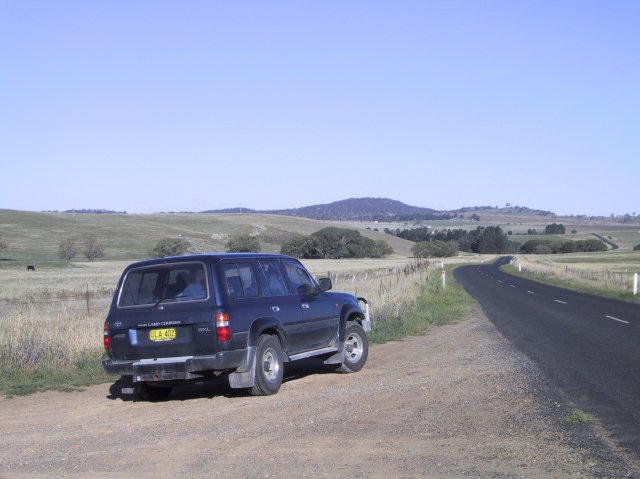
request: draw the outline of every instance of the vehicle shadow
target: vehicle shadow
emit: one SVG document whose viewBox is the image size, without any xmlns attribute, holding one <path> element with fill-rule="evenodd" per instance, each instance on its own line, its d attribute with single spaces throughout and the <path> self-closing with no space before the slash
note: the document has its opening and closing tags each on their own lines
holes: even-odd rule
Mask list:
<svg viewBox="0 0 640 479">
<path fill-rule="evenodd" d="M 154 402 L 181 401 L 193 399 L 212 399 L 217 397 L 236 398 L 249 396 L 249 389 L 234 389 L 230 387 L 227 376 L 223 375 L 214 378 L 177 385 L 173 388 L 168 398 L 151 400 L 141 398 L 135 391 L 132 383 L 121 378 L 109 386 L 109 393 L 106 398 L 112 400 L 119 400 L 129 402 Z M 315 358 L 310 358 L 289 363 L 285 363 L 283 378 L 283 383 L 294 381 L 312 375 L 335 373 L 336 365 L 326 365 L 321 361 Z"/>
</svg>

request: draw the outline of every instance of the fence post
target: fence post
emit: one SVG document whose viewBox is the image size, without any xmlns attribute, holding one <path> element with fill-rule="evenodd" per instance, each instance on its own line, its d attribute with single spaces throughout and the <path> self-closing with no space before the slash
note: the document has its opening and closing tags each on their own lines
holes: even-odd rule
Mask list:
<svg viewBox="0 0 640 479">
<path fill-rule="evenodd" d="M 87 314 L 90 314 L 89 297 L 89 286 L 87 283 L 86 296 L 85 294 L 86 302 Z"/>
<path fill-rule="evenodd" d="M 637 295 L 638 291 L 638 273 L 634 273 L 633 286 L 633 295 Z"/>
</svg>

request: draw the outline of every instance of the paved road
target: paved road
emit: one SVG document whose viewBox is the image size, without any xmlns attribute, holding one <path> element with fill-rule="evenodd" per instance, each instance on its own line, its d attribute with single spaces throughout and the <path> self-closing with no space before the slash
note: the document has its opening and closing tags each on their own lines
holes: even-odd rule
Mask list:
<svg viewBox="0 0 640 479">
<path fill-rule="evenodd" d="M 580 408 L 597 416 L 620 444 L 640 455 L 640 305 L 576 292 L 527 280 L 500 271 L 499 266 L 509 261 L 504 258 L 491 265 L 460 267 L 454 271 L 454 276 L 481 305 L 498 330 L 520 350 L 537 363 L 549 378 Z"/>
</svg>

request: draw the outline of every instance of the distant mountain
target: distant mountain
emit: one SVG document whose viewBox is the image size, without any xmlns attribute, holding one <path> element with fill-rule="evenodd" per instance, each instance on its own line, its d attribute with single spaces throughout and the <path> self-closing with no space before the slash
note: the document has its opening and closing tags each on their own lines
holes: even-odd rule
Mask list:
<svg viewBox="0 0 640 479">
<path fill-rule="evenodd" d="M 290 209 L 270 210 L 252 210 L 237 208 L 229 208 L 222 210 L 210 210 L 202 213 L 214 213 L 247 212 L 283 215 L 321 220 L 391 221 L 448 219 L 453 217 L 447 213 L 439 212 L 433 209 L 413 206 L 398 201 L 385 198 L 351 198 L 344 200 L 338 201 L 327 204 L 322 204 Z"/>
</svg>

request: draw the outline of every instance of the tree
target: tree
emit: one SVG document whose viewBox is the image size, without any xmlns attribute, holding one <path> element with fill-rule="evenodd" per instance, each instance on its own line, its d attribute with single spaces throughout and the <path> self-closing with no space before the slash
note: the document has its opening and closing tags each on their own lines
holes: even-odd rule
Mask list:
<svg viewBox="0 0 640 479">
<path fill-rule="evenodd" d="M 382 240 L 376 240 L 374 244 L 373 253 L 373 258 L 381 258 L 393 254 L 393 249 L 386 241 Z"/>
<path fill-rule="evenodd" d="M 59 243 L 58 252 L 58 257 L 65 260 L 70 261 L 80 253 L 80 247 L 78 246 L 77 239 L 73 238 L 68 238 L 63 240 Z"/>
<path fill-rule="evenodd" d="M 152 254 L 157 257 L 178 256 L 182 255 L 187 252 L 190 246 L 190 242 L 184 238 L 165 238 L 160 240 L 152 250 Z"/>
<path fill-rule="evenodd" d="M 640 249 L 640 244 L 636 245 L 633 249 L 635 251 L 639 251 Z"/>
<path fill-rule="evenodd" d="M 479 215 L 474 213 L 475 214 L 471 215 L 471 220 L 474 221 L 480 221 L 480 217 Z"/>
<path fill-rule="evenodd" d="M 83 253 L 89 261 L 93 261 L 104 256 L 104 245 L 100 242 L 94 237 L 90 237 L 86 240 L 84 248 Z"/>
<path fill-rule="evenodd" d="M 316 239 L 321 257 L 334 259 L 339 258 L 356 258 L 371 257 L 374 253 L 375 243 L 372 239 L 362 236 L 358 231 L 345 228 L 327 227 L 313 233 L 310 235 Z"/>
<path fill-rule="evenodd" d="M 260 244 L 257 238 L 248 234 L 243 234 L 241 235 L 237 235 L 230 238 L 226 245 L 227 252 L 260 252 Z"/>
<path fill-rule="evenodd" d="M 553 223 L 554 224 L 547 225 L 545 228 L 545 234 L 564 234 L 566 233 L 566 229 L 564 225 L 563 224 L 559 224 Z"/>
<path fill-rule="evenodd" d="M 314 237 L 305 235 L 298 235 L 293 238 L 283 243 L 281 247 L 281 254 L 288 255 L 300 259 L 320 258 L 321 256 L 318 247 L 318 243 Z"/>
<path fill-rule="evenodd" d="M 489 226 L 484 228 L 480 227 L 476 230 L 476 240 L 472 242 L 472 251 L 479 253 L 498 254 L 506 252 L 508 241 L 502 230 L 499 226 Z"/>
</svg>

